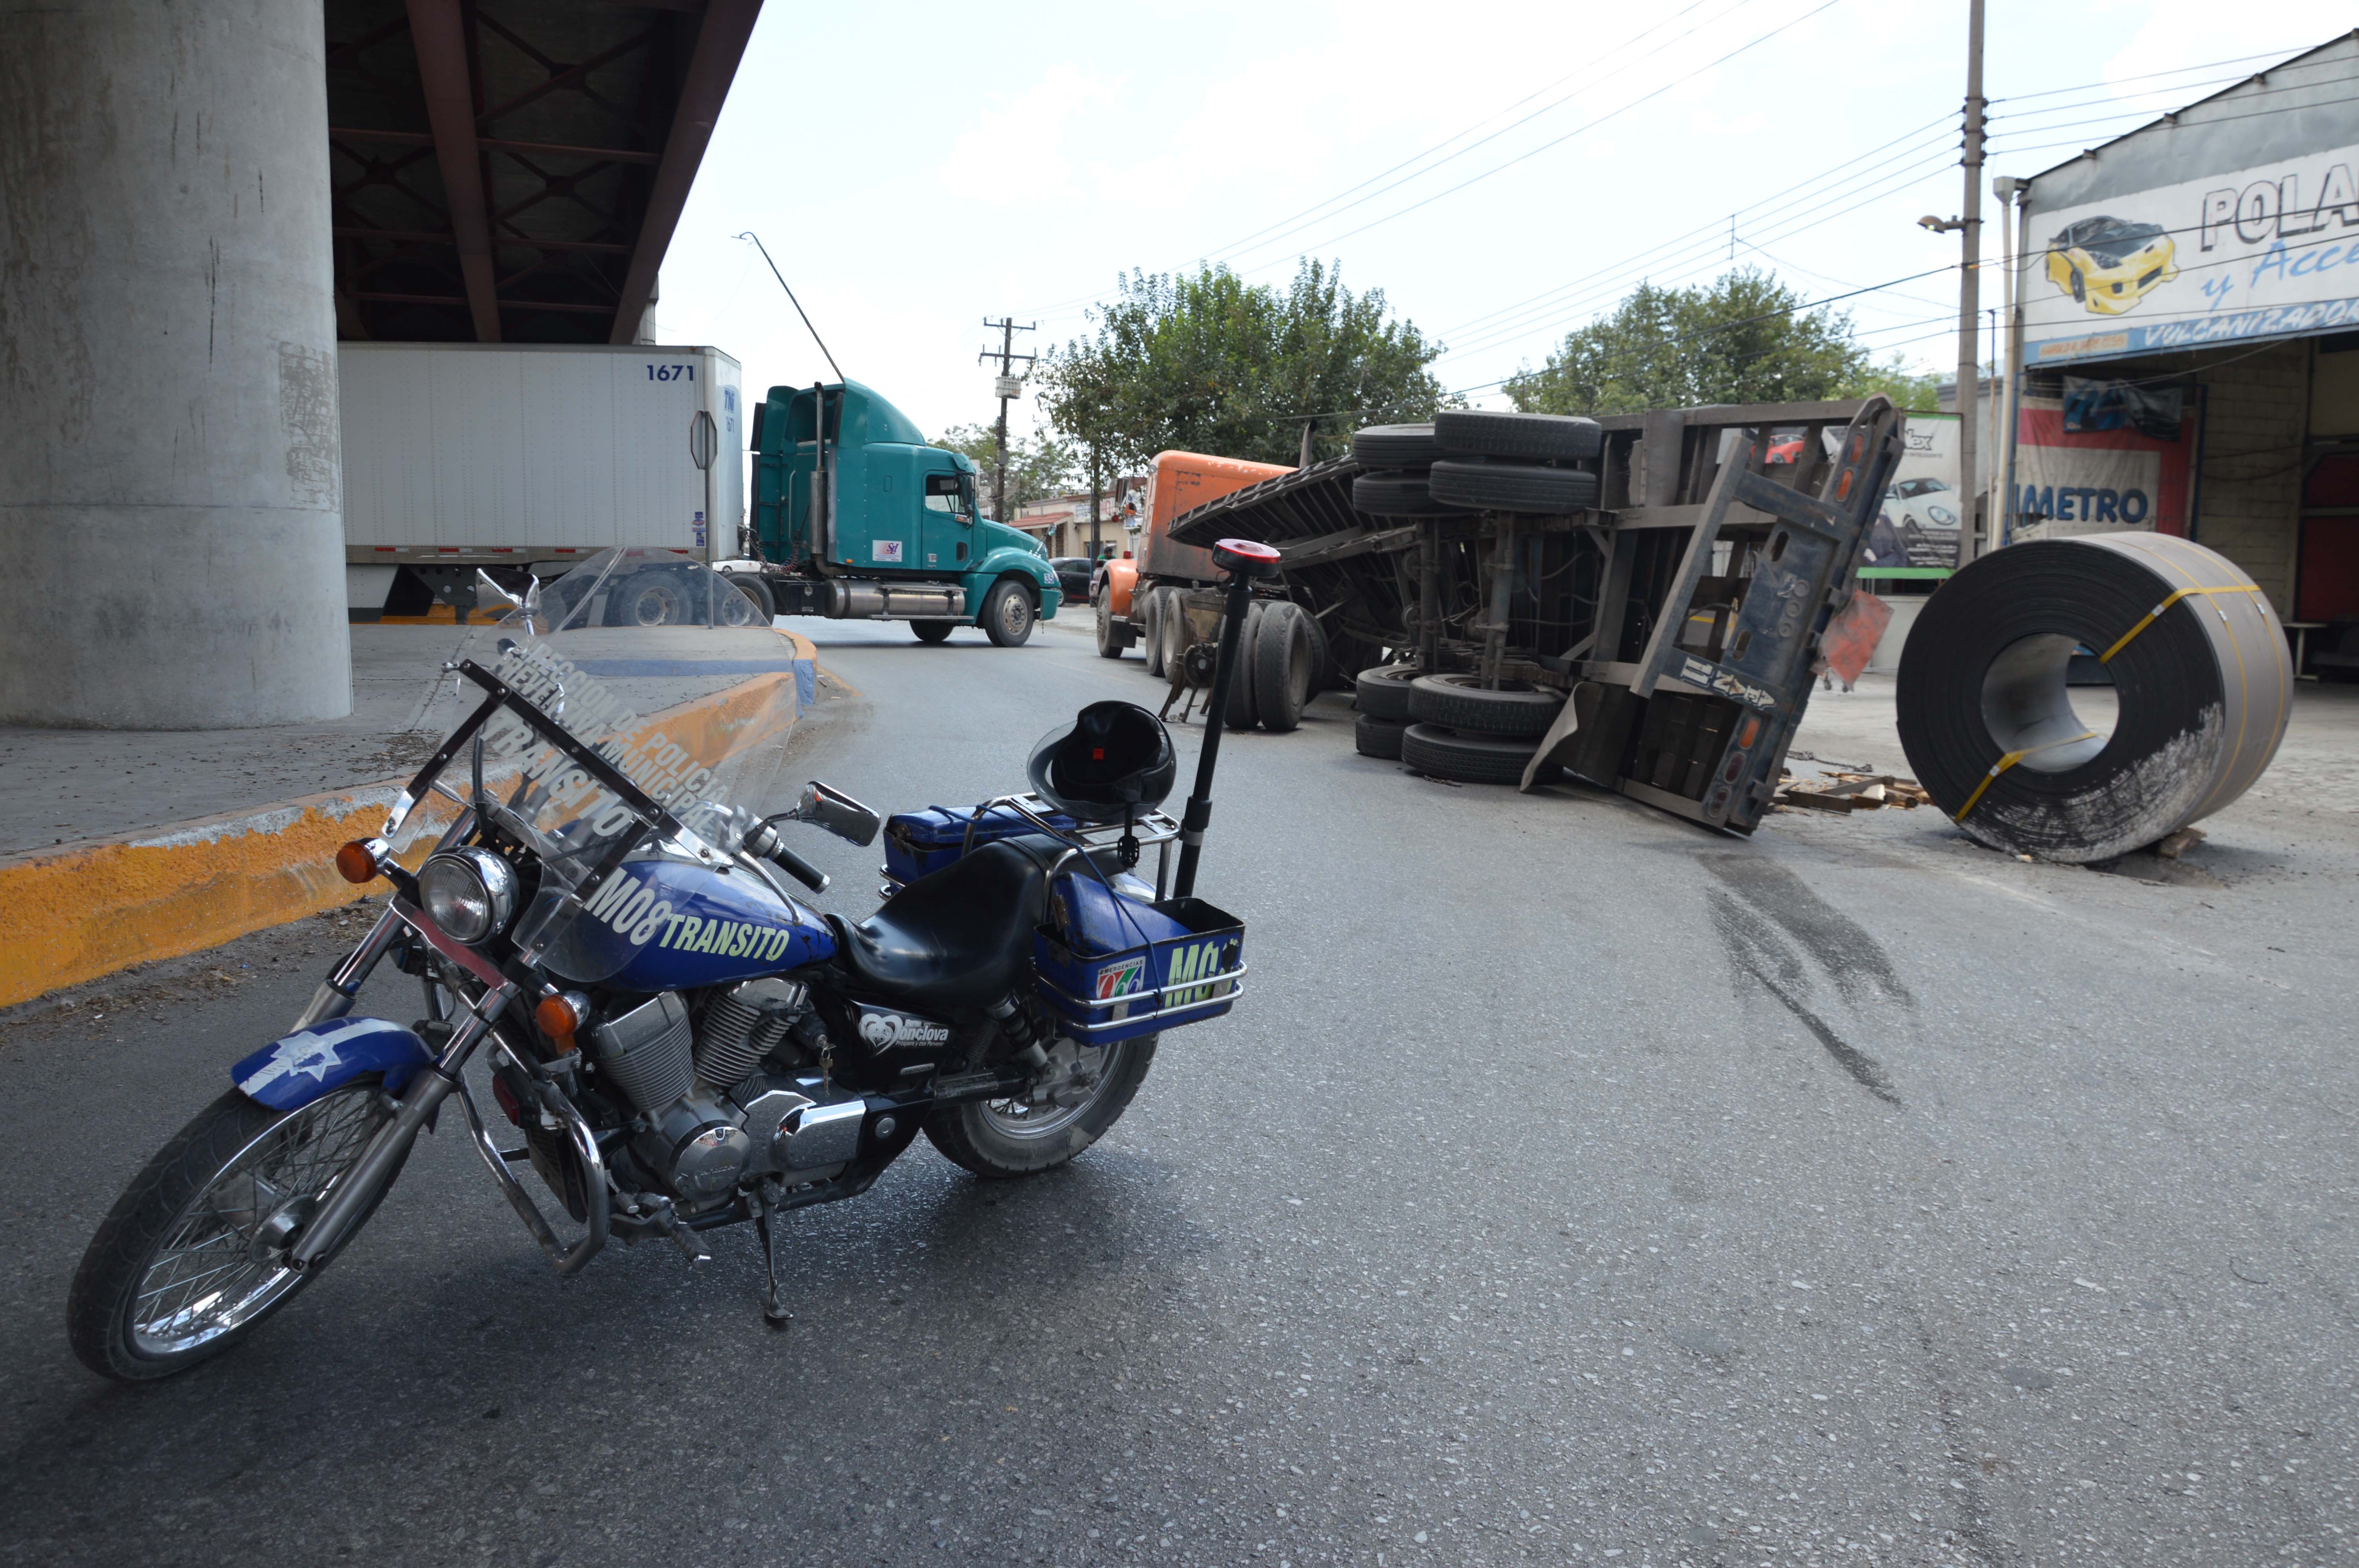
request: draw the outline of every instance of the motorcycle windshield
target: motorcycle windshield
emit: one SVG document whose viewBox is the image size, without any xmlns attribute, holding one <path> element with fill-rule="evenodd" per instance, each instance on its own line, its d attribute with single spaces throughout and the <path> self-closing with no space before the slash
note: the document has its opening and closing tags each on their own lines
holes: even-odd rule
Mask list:
<svg viewBox="0 0 2359 1568">
<path fill-rule="evenodd" d="M 675 913 L 647 892 L 656 883 L 631 866 L 654 859 L 725 868 L 772 887 L 763 871 L 735 853 L 747 830 L 772 810 L 786 738 L 799 708 L 792 648 L 746 595 L 700 561 L 671 551 L 636 549 L 604 551 L 550 580 L 506 587 L 479 577 L 477 601 L 503 600 L 508 612 L 496 622 L 466 627 L 425 706 L 431 718 L 415 727 L 444 734 L 434 758 L 397 801 L 385 834 L 397 854 L 471 806 L 495 833 L 527 849 L 538 867 L 538 885 L 508 933 L 519 950 L 559 976 L 592 984 L 625 968 Z"/>
</svg>

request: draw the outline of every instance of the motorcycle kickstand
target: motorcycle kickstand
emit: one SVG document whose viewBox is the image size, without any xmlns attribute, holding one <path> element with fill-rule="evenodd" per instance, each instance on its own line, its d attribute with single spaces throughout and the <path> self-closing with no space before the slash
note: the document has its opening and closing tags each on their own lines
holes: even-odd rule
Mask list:
<svg viewBox="0 0 2359 1568">
<path fill-rule="evenodd" d="M 777 1194 L 771 1179 L 766 1179 L 755 1189 L 757 1205 L 756 1228 L 765 1254 L 767 1285 L 764 1311 L 765 1322 L 773 1329 L 783 1330 L 794 1316 L 785 1309 L 779 1300 L 775 1217 Z"/>
</svg>

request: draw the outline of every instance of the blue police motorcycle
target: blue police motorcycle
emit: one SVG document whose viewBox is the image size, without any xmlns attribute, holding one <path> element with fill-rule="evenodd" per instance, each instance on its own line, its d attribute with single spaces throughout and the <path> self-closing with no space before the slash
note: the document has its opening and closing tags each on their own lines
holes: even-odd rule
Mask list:
<svg viewBox="0 0 2359 1568">
<path fill-rule="evenodd" d="M 862 1193 L 919 1136 L 980 1177 L 1017 1177 L 1062 1164 L 1106 1132 L 1137 1091 L 1163 1032 L 1227 1013 L 1243 990 L 1243 923 L 1192 894 L 1227 689 L 1252 580 L 1276 570 L 1275 551 L 1234 540 L 1215 553 L 1231 578 L 1213 703 L 1184 821 L 1159 810 L 1176 778 L 1171 741 L 1155 716 L 1125 702 L 1094 703 L 1033 750 L 1029 791 L 954 811 L 934 808 L 891 820 L 816 781 L 772 814 L 793 676 L 723 683 L 667 705 L 662 673 L 710 670 L 715 637 L 777 641 L 742 612 L 739 591 L 698 562 L 663 552 L 611 551 L 526 594 L 446 666 L 467 708 L 372 837 L 342 847 L 337 867 L 349 880 L 392 884 L 383 918 L 328 977 L 290 1032 L 234 1065 L 232 1088 L 197 1116 L 139 1173 L 94 1235 L 69 1294 L 69 1337 L 87 1367 L 124 1381 L 165 1378 L 236 1343 L 290 1300 L 357 1235 L 451 1099 L 492 1178 L 560 1275 L 579 1271 L 612 1240 L 668 1243 L 700 1260 L 706 1232 L 750 1220 L 768 1268 L 766 1319 L 780 1325 L 781 1215 Z M 787 885 L 829 885 L 781 837 L 799 822 L 868 845 L 886 828 L 887 897 L 858 922 L 814 909 Z M 422 984 L 425 1016 L 407 1022 L 353 1013 L 362 985 L 386 961 Z M 1138 868 L 1148 846 L 1159 849 L 1153 882 Z"/>
</svg>

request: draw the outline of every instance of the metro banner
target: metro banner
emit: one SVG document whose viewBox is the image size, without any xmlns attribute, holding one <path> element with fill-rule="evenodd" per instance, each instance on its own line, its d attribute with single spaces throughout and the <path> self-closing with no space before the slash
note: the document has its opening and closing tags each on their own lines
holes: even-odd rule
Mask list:
<svg viewBox="0 0 2359 1568">
<path fill-rule="evenodd" d="M 2220 343 L 2349 330 L 2359 320 L 2359 144 L 2053 211 L 2032 209 L 2030 244 L 2020 282 L 2027 366 L 2128 356 Z"/>
<path fill-rule="evenodd" d="M 2189 533 L 2190 458 L 2196 443 L 2196 418 L 2191 412 L 2184 416 L 2176 439 L 2160 439 L 2133 429 L 2067 430 L 2062 400 L 2027 398 L 2019 411 L 2011 514 L 2012 542 L 2139 529 L 2182 536 Z"/>
</svg>

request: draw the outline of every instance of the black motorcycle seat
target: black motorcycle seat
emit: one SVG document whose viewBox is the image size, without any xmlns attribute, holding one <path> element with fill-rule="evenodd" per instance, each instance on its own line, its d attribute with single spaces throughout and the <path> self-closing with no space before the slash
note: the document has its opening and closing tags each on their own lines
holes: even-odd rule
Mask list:
<svg viewBox="0 0 2359 1568">
<path fill-rule="evenodd" d="M 1023 983 L 1032 960 L 1034 934 L 1045 916 L 1049 873 L 1067 847 L 1044 835 L 1030 835 L 984 843 L 951 864 L 907 884 L 867 918 L 855 924 L 832 916 L 839 937 L 839 957 L 857 988 L 888 1002 L 938 1011 L 984 1007 L 1006 998 Z"/>
</svg>

